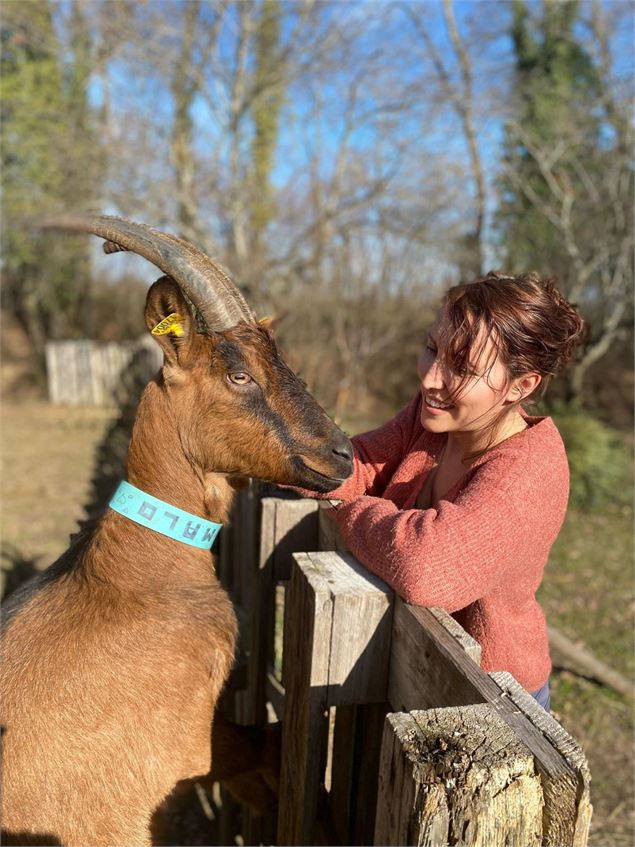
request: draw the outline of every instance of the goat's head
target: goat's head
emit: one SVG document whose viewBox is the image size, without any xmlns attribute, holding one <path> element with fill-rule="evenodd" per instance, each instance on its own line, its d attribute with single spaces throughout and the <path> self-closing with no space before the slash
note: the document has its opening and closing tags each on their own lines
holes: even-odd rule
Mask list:
<svg viewBox="0 0 635 847">
<path fill-rule="evenodd" d="M 198 249 L 180 239 L 122 219 L 102 216 L 94 218 L 65 218 L 54 226 L 91 232 L 105 239 L 105 251 L 130 250 L 150 260 L 166 274 L 149 289 L 146 305 L 146 323 L 150 332 L 171 315 L 177 315 L 175 330 L 153 335 L 164 351 L 163 384 L 184 451 L 192 464 L 204 473 L 210 471 L 246 476 L 327 492 L 338 486 L 352 471 L 352 449 L 348 439 L 310 395 L 304 385 L 283 360 L 271 331 L 257 320 L 238 289 L 222 269 Z"/>
</svg>

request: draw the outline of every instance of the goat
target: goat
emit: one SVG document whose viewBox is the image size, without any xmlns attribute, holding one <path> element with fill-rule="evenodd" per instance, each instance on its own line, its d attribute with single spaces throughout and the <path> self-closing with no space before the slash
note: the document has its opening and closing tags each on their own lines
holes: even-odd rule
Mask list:
<svg viewBox="0 0 635 847">
<path fill-rule="evenodd" d="M 66 846 L 152 844 L 153 815 L 179 782 L 209 773 L 212 758 L 211 731 L 214 708 L 233 661 L 237 623 L 230 600 L 217 581 L 209 552 L 149 529 L 110 507 L 92 528 L 81 531 L 67 551 L 40 576 L 14 593 L 4 614 L 2 639 L 3 843 L 62 843 Z M 148 291 L 144 322 L 164 351 L 164 366 L 142 395 L 132 433 L 127 460 L 127 481 L 143 492 L 195 516 L 223 524 L 227 519 L 234 491 L 247 476 L 328 493 L 352 471 L 352 446 L 283 360 L 270 329 L 258 322 L 239 290 L 221 268 L 194 246 L 173 236 L 117 217 L 61 218 L 54 228 L 90 232 L 105 240 L 104 251 L 131 250 L 151 261 L 165 274 Z"/>
</svg>

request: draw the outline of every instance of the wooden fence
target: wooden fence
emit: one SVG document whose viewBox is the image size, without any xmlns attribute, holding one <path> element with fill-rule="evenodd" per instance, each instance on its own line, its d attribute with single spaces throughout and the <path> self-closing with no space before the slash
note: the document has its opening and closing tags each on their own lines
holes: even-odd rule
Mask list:
<svg viewBox="0 0 635 847">
<path fill-rule="evenodd" d="M 162 354 L 158 346 L 145 336 L 137 341 L 102 343 L 86 340 L 79 340 L 48 342 L 46 346 L 46 358 L 49 401 L 54 404 L 107 406 L 116 404 L 118 391 L 123 383 L 129 383 L 132 378 L 143 385 L 162 365 Z"/>
<path fill-rule="evenodd" d="M 482 847 L 585 846 L 591 817 L 588 767 L 578 744 L 506 673 L 487 674 L 479 667 L 480 647 L 450 616 L 442 611 L 409 606 L 342 549 L 324 505 L 286 495 L 261 497 L 254 487 L 240 493 L 231 525 L 224 531 L 218 573 L 236 603 L 241 624 L 241 654 L 222 706 L 230 718 L 246 724 L 282 719 L 282 762 L 278 814 L 256 819 L 222 792 L 216 792 L 215 821 L 217 844 L 359 844 L 478 845 Z"/>
</svg>

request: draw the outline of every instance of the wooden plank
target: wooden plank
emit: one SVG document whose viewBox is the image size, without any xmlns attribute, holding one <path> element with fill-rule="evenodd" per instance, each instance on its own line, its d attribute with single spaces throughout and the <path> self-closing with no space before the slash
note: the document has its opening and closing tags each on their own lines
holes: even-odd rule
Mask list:
<svg viewBox="0 0 635 847">
<path fill-rule="evenodd" d="M 275 613 L 275 585 L 281 574 L 289 576 L 292 553 L 315 547 L 317 530 L 316 517 L 317 504 L 313 501 L 292 499 L 288 497 L 263 497 L 260 503 L 260 519 L 253 518 L 254 526 L 260 526 L 259 547 L 252 580 L 253 595 L 250 604 L 252 611 L 249 646 L 249 721 L 261 724 L 266 720 L 267 672 L 269 661 L 273 660 Z"/>
<path fill-rule="evenodd" d="M 412 712 L 409 716 L 389 716 L 386 725 L 386 755 L 402 780 L 401 784 L 391 784 L 391 769 L 383 770 L 377 814 L 375 844 L 409 844 L 436 847 L 459 844 L 475 847 L 539 847 L 542 842 L 542 790 L 531 753 L 490 704 Z M 389 826 L 393 821 L 397 824 L 396 831 Z"/>
<path fill-rule="evenodd" d="M 357 707 L 353 705 L 341 705 L 336 708 L 335 715 L 333 745 L 331 761 L 331 781 L 329 803 L 329 813 L 339 844 L 353 844 L 352 835 L 353 784 L 355 780 L 354 767 L 356 740 Z"/>
<path fill-rule="evenodd" d="M 478 665 L 480 665 L 481 657 L 481 645 L 465 631 L 455 619 L 448 613 L 442 609 L 434 608 L 429 608 L 429 611 L 450 635 L 467 656 L 468 656 Z"/>
<path fill-rule="evenodd" d="M 333 509 L 331 505 L 328 501 L 319 501 L 318 522 L 318 545 L 317 549 L 321 551 L 331 551 L 348 552 L 348 549 L 341 535 L 338 524 L 333 520 Z"/>
<path fill-rule="evenodd" d="M 378 792 L 374 839 L 373 843 L 377 845 L 410 845 L 410 823 L 415 805 L 415 794 L 417 787 L 415 775 L 416 757 L 410 754 L 421 734 L 416 722 L 409 713 L 394 713 L 387 716 L 382 743 L 378 784 Z M 442 832 L 445 827 L 445 822 L 440 820 L 439 828 Z M 438 846 L 443 845 L 439 839 Z"/>
<path fill-rule="evenodd" d="M 317 807 L 317 795 L 324 767 L 325 727 L 324 711 L 328 706 L 362 702 L 384 701 L 386 696 L 392 603 L 392 592 L 379 580 L 360 566 L 349 554 L 324 552 L 295 554 L 296 566 L 293 571 L 285 619 L 285 648 L 283 656 L 283 677 L 286 693 L 279 826 L 279 840 L 283 843 L 308 843 Z"/>
<path fill-rule="evenodd" d="M 324 714 L 328 677 L 333 608 L 333 600 L 326 581 L 307 554 L 297 553 L 296 557 L 297 565 L 292 572 L 285 617 L 285 646 L 283 672 L 285 691 L 285 718 L 283 727 L 282 756 L 278 824 L 278 844 L 297 845 L 310 843 L 317 809 L 319 787 L 324 765 L 327 728 Z"/>
<path fill-rule="evenodd" d="M 510 705 L 520 711 L 531 725 L 547 740 L 566 762 L 572 772 L 570 780 L 544 779 L 545 800 L 543 822 L 546 844 L 564 844 L 573 847 L 586 847 L 592 815 L 592 807 L 590 799 L 590 773 L 585 755 L 577 741 L 547 712 L 535 700 L 509 673 L 497 672 L 490 675 Z"/>
<path fill-rule="evenodd" d="M 371 844 L 373 840 L 380 754 L 383 728 L 389 704 L 384 702 L 375 704 L 338 706 L 336 710 L 332 765 L 332 780 L 329 806 L 331 818 L 339 843 L 353 845 Z"/>
<path fill-rule="evenodd" d="M 364 568 L 350 555 L 327 551 L 307 554 L 312 570 L 319 576 L 332 599 L 333 613 L 328 678 L 327 705 L 381 702 L 386 699 L 392 618 L 393 592 L 379 579 Z"/>
<path fill-rule="evenodd" d="M 257 483 L 251 482 L 236 493 L 232 519 L 236 541 L 234 552 L 234 595 L 238 602 L 246 609 L 253 608 L 252 597 L 257 579 L 258 569 L 259 527 L 260 505 L 255 492 Z"/>
<path fill-rule="evenodd" d="M 466 643 L 463 637 L 459 638 L 445 627 L 447 618 L 430 609 L 412 606 L 397 598 L 395 604 L 392 634 L 392 649 L 388 693 L 388 699 L 394 709 L 398 711 L 453 705 L 472 705 L 487 699 L 479 691 L 477 681 L 488 677 L 464 649 Z"/>
<path fill-rule="evenodd" d="M 373 843 L 377 802 L 378 782 L 382 736 L 386 715 L 391 710 L 387 702 L 357 706 L 356 744 L 354 768 L 355 778 L 352 790 L 352 844 L 365 845 Z"/>
<path fill-rule="evenodd" d="M 294 494 L 287 497 L 276 497 L 276 509 L 274 551 L 274 581 L 284 581 L 290 578 L 292 566 L 292 555 L 297 552 L 317 550 L 317 519 L 318 501 L 306 499 L 296 499 Z"/>
<path fill-rule="evenodd" d="M 58 401 L 58 394 L 57 375 L 56 358 L 57 348 L 53 343 L 47 342 L 45 346 L 45 356 L 47 376 L 47 385 L 49 402 L 55 405 Z"/>
<path fill-rule="evenodd" d="M 52 403 L 76 405 L 80 404 L 111 405 L 114 401 L 114 395 L 123 379 L 123 374 L 134 368 L 140 381 L 150 379 L 162 363 L 162 354 L 156 345 L 142 337 L 139 341 L 126 343 L 102 343 L 85 340 L 47 342 L 46 352 L 49 398 Z"/>
<path fill-rule="evenodd" d="M 273 498 L 263 498 L 261 502 L 260 527 L 260 537 L 253 599 L 248 672 L 248 682 L 250 721 L 262 725 L 266 719 L 267 683 L 267 667 L 273 632 L 273 614 L 274 594 L 273 561 L 275 546 L 275 530 L 277 507 L 277 501 Z"/>
</svg>

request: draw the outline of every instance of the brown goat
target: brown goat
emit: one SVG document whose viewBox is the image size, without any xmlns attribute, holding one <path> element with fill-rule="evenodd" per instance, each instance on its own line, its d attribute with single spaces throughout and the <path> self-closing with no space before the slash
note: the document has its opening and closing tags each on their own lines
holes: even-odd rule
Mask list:
<svg viewBox="0 0 635 847">
<path fill-rule="evenodd" d="M 83 531 L 55 564 L 12 596 L 4 613 L 1 666 L 3 743 L 2 800 L 4 843 L 61 843 L 69 846 L 152 844 L 152 816 L 179 782 L 210 772 L 213 710 L 233 662 L 236 622 L 231 603 L 217 581 L 210 553 L 159 534 L 108 508 L 93 529 Z M 247 476 L 323 491 L 333 490 L 351 471 L 352 447 L 281 358 L 271 332 L 257 322 L 221 270 L 189 244 L 146 227 L 110 218 L 64 221 L 64 227 L 91 231 L 107 240 L 107 252 L 127 248 L 147 257 L 168 275 L 151 286 L 146 303 L 146 324 L 150 330 L 169 314 L 179 313 L 182 335 L 165 334 L 157 337 L 165 353 L 160 375 L 146 387 L 139 406 L 129 448 L 126 479 L 135 486 L 175 507 L 219 523 L 227 519 L 235 486 Z"/>
</svg>

